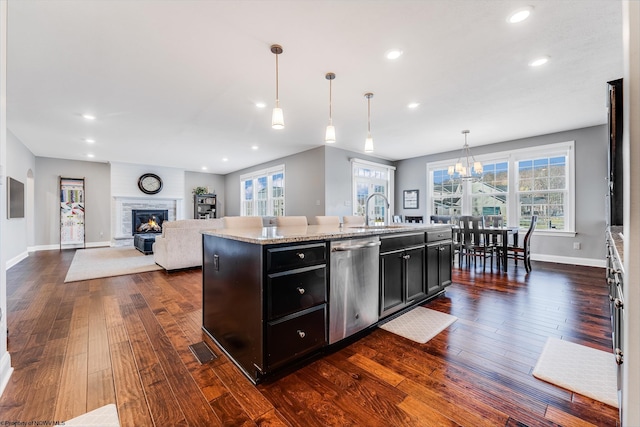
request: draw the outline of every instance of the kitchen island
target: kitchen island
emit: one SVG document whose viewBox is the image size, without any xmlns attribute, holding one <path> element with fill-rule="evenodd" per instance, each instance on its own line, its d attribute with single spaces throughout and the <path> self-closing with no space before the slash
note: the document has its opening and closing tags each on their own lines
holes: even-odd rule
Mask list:
<svg viewBox="0 0 640 427">
<path fill-rule="evenodd" d="M 247 229 L 220 229 L 203 231 L 203 331 L 222 349 L 250 380 L 256 383 L 281 370 L 336 347 L 347 338 L 355 338 L 385 320 L 440 294 L 451 281 L 451 227 L 446 225 L 395 224 L 390 226 L 358 227 L 344 227 L 324 225 L 300 227 L 270 227 Z M 376 259 L 365 267 L 361 253 Z M 372 277 L 363 282 L 362 277 Z"/>
</svg>

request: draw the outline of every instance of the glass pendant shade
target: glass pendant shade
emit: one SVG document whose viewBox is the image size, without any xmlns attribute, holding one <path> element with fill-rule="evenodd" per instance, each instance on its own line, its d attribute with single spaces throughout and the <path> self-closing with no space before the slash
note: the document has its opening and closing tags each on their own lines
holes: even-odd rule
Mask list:
<svg viewBox="0 0 640 427">
<path fill-rule="evenodd" d="M 373 139 L 371 135 L 370 133 L 365 140 L 365 144 L 364 151 L 367 153 L 372 153 L 374 150 Z"/>
<path fill-rule="evenodd" d="M 335 143 L 336 141 L 335 127 L 330 123 L 326 128 L 325 138 L 325 142 L 328 143 Z"/>
<path fill-rule="evenodd" d="M 474 167 L 475 173 L 480 174 L 482 174 L 483 170 L 482 163 L 477 161 L 474 163 Z"/>
<path fill-rule="evenodd" d="M 275 129 L 283 129 L 284 127 L 284 123 L 283 110 L 276 104 L 277 106 L 273 109 L 272 116 L 272 128 Z"/>
<path fill-rule="evenodd" d="M 453 166 L 449 166 L 448 169 L 448 175 L 452 176 L 455 172 L 455 167 Z"/>
</svg>

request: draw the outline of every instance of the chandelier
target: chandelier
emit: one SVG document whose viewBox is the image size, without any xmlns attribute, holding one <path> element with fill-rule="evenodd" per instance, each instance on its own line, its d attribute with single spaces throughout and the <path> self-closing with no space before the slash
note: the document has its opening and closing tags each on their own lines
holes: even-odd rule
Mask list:
<svg viewBox="0 0 640 427">
<path fill-rule="evenodd" d="M 448 167 L 448 174 L 453 177 L 454 173 L 458 173 L 458 178 L 465 180 L 470 180 L 478 178 L 482 175 L 483 170 L 482 163 L 476 160 L 471 153 L 467 140 L 467 135 L 471 132 L 468 130 L 463 130 L 462 133 L 465 139 L 461 154 L 456 164 Z"/>
</svg>

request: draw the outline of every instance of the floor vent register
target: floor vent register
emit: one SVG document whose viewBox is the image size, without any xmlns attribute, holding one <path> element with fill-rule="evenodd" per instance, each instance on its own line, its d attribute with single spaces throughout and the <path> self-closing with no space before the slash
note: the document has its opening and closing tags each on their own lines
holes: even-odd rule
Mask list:
<svg viewBox="0 0 640 427">
<path fill-rule="evenodd" d="M 217 357 L 209 347 L 203 341 L 190 345 L 189 344 L 189 348 L 201 365 L 209 362 L 217 358 Z"/>
</svg>

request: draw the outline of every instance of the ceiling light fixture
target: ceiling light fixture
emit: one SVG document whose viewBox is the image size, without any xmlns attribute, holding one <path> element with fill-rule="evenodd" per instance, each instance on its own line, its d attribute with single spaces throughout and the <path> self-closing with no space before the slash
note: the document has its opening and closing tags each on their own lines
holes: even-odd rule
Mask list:
<svg viewBox="0 0 640 427">
<path fill-rule="evenodd" d="M 516 10 L 509 15 L 507 19 L 507 22 L 512 23 L 518 23 L 523 21 L 527 19 L 530 15 L 532 11 L 533 7 L 529 6 L 527 7 L 521 8 Z"/>
<path fill-rule="evenodd" d="M 537 67 L 541 66 L 545 64 L 549 61 L 549 57 L 548 56 L 544 56 L 539 58 L 538 58 L 531 61 L 528 65 L 532 67 Z"/>
<path fill-rule="evenodd" d="M 468 130 L 463 130 L 462 133 L 465 137 L 465 142 L 461 154 L 456 163 L 455 166 L 448 166 L 448 175 L 453 176 L 455 172 L 461 180 L 471 180 L 479 177 L 483 171 L 482 162 L 476 161 L 471 152 L 467 140 L 467 135 L 471 132 Z"/>
<path fill-rule="evenodd" d="M 255 145 L 252 145 L 251 147 L 252 151 L 253 149 L 254 151 L 259 149 L 259 146 Z"/>
<path fill-rule="evenodd" d="M 255 105 L 256 107 L 261 109 L 266 107 L 266 104 L 263 102 L 257 102 Z"/>
<path fill-rule="evenodd" d="M 86 157 L 90 158 L 94 158 L 95 156 L 95 155 L 90 153 L 86 155 L 88 156 Z"/>
<path fill-rule="evenodd" d="M 399 49 L 394 49 L 387 51 L 386 55 L 385 55 L 387 59 L 392 60 L 398 59 L 403 53 L 403 51 Z"/>
<path fill-rule="evenodd" d="M 90 144 L 95 143 L 95 140 L 90 138 L 86 138 L 88 139 L 85 139 L 85 142 Z"/>
<path fill-rule="evenodd" d="M 418 107 L 421 104 L 417 102 L 411 102 L 413 103 L 409 103 L 407 107 L 410 109 L 414 109 Z"/>
<path fill-rule="evenodd" d="M 368 131 L 365 143 L 364 151 L 367 153 L 373 153 L 374 149 L 373 141 L 371 133 L 371 117 L 370 100 L 373 96 L 373 93 L 367 93 L 364 95 L 367 100 L 368 108 Z"/>
<path fill-rule="evenodd" d="M 275 106 L 272 113 L 272 129 L 284 129 L 284 121 L 283 112 L 279 104 L 279 71 L 278 58 L 279 54 L 283 53 L 283 48 L 279 45 L 275 44 L 270 47 L 271 52 L 275 54 L 276 60 L 276 95 Z"/>
<path fill-rule="evenodd" d="M 95 116 L 88 114 L 83 114 L 82 117 L 87 120 L 95 120 L 96 118 Z"/>
<path fill-rule="evenodd" d="M 332 119 L 332 82 L 336 77 L 335 73 L 329 73 L 325 74 L 325 78 L 329 81 L 329 123 L 326 128 L 325 137 L 325 143 L 335 143 L 336 141 L 335 127 L 333 126 Z"/>
</svg>

